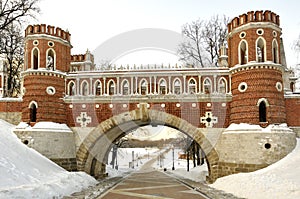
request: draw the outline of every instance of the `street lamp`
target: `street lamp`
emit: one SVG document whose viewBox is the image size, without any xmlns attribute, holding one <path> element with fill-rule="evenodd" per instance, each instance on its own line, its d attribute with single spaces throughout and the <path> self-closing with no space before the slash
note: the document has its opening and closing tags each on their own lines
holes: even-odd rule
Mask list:
<svg viewBox="0 0 300 199">
<path fill-rule="evenodd" d="M 173 163 L 172 170 L 175 170 L 174 161 L 174 146 L 172 144 L 172 155 Z"/>
</svg>

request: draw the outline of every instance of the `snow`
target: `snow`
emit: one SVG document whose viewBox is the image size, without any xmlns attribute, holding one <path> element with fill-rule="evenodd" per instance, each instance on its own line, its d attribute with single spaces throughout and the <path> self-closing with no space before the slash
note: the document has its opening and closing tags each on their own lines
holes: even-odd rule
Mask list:
<svg viewBox="0 0 300 199">
<path fill-rule="evenodd" d="M 55 164 L 34 150 L 21 143 L 21 141 L 11 131 L 15 126 L 0 120 L 0 198 L 62 198 L 63 196 L 72 194 L 88 187 L 96 185 L 98 181 L 83 172 L 68 172 Z M 215 183 L 209 186 L 228 192 L 240 197 L 251 199 L 265 199 L 282 198 L 289 199 L 300 198 L 300 139 L 297 139 L 297 145 L 294 151 L 278 162 L 266 168 L 250 173 L 241 173 L 232 175 L 217 179 Z M 126 176 L 130 172 L 138 170 L 149 161 L 155 159 L 152 165 L 153 169 L 161 170 L 166 169 L 174 174 L 183 178 L 187 178 L 199 182 L 204 182 L 208 173 L 206 164 L 193 168 L 193 162 L 190 160 L 190 171 L 186 172 L 186 160 L 177 159 L 181 149 L 174 148 L 174 164 L 175 170 L 172 170 L 173 162 L 173 154 L 171 149 L 145 148 L 120 148 L 118 151 L 118 170 L 112 169 L 110 164 L 106 166 L 110 177 L 119 176 Z M 244 129 L 262 130 L 266 132 L 288 129 L 285 124 L 275 125 L 264 129 L 258 126 L 242 124 L 240 125 L 231 125 L 228 129 L 233 132 L 239 129 Z M 64 125 L 49 123 L 41 123 L 34 127 L 30 127 L 26 124 L 19 124 L 17 128 L 22 129 L 30 128 L 35 129 L 46 129 L 50 127 L 54 129 L 63 129 L 67 130 Z M 134 168 L 129 168 L 130 161 L 132 163 L 132 151 L 134 151 L 135 160 Z M 163 153 L 163 157 L 161 160 L 157 157 Z M 108 160 L 111 161 L 111 152 Z"/>
<path fill-rule="evenodd" d="M 244 123 L 236 124 L 233 123 L 226 129 L 224 133 L 246 133 L 252 133 L 256 131 L 258 132 L 269 133 L 280 132 L 289 133 L 293 133 L 293 131 L 289 128 L 288 128 L 287 124 L 283 123 L 284 124 L 273 124 L 269 125 L 265 128 L 260 127 L 262 126 L 249 124 Z"/>
<path fill-rule="evenodd" d="M 289 154 L 287 156 L 276 163 L 265 168 L 254 172 L 248 173 L 241 173 L 228 176 L 219 179 L 213 184 L 211 186 L 217 189 L 220 189 L 233 194 L 239 197 L 242 197 L 250 199 L 269 199 L 280 198 L 291 199 L 300 198 L 300 139 L 297 139 L 297 145 L 295 149 Z"/>
<path fill-rule="evenodd" d="M 0 166 L 0 198 L 41 198 L 45 199 L 50 198 L 62 198 L 62 196 L 69 195 L 74 192 L 79 191 L 83 189 L 96 184 L 97 182 L 94 178 L 82 172 L 69 172 L 55 164 L 34 150 L 21 143 L 15 134 L 11 133 L 14 126 L 4 121 L 0 120 Z"/>
<path fill-rule="evenodd" d="M 52 122 L 37 122 L 32 128 L 28 123 L 22 122 L 20 122 L 15 128 L 15 129 L 20 130 L 40 131 L 49 131 L 56 132 L 54 131 L 65 132 L 71 132 L 70 128 L 65 124 L 56 123 Z"/>
</svg>

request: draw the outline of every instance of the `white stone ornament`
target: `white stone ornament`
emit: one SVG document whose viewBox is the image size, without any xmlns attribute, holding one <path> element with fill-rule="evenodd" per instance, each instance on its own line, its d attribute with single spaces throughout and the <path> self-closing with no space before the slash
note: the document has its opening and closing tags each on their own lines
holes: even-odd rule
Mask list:
<svg viewBox="0 0 300 199">
<path fill-rule="evenodd" d="M 86 127 L 90 122 L 91 124 L 92 120 L 90 116 L 88 116 L 86 112 L 82 112 L 81 111 L 80 116 L 79 115 L 76 119 L 76 121 L 78 124 L 79 122 L 81 127 Z"/>
<path fill-rule="evenodd" d="M 205 124 L 206 127 L 213 127 L 214 124 L 218 123 L 218 118 L 215 116 L 213 116 L 212 112 L 206 112 L 204 117 L 201 117 L 200 120 L 201 123 Z"/>
</svg>

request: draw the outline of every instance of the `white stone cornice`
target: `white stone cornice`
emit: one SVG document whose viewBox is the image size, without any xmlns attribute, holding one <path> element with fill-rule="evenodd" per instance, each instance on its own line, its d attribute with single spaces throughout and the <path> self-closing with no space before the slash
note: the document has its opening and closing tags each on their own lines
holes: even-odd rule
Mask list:
<svg viewBox="0 0 300 199">
<path fill-rule="evenodd" d="M 238 64 L 231 68 L 230 69 L 229 71 L 233 74 L 237 72 L 245 70 L 260 69 L 265 68 L 269 69 L 278 70 L 282 72 L 283 74 L 284 70 L 284 66 L 280 64 L 276 64 L 272 62 L 251 62 L 246 64 L 240 65 Z"/>
</svg>

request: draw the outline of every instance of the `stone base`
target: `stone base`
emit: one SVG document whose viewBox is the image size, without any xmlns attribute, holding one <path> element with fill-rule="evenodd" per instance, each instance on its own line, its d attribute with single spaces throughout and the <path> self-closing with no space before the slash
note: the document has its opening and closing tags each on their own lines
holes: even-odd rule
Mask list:
<svg viewBox="0 0 300 199">
<path fill-rule="evenodd" d="M 77 171 L 77 163 L 76 158 L 67 158 L 63 159 L 49 159 L 54 162 L 60 166 L 68 171 Z"/>
<path fill-rule="evenodd" d="M 217 168 L 215 171 L 218 177 L 221 177 L 242 172 L 251 172 L 268 166 L 280 160 L 292 151 L 296 145 L 296 135 L 292 130 L 285 125 L 270 125 L 266 128 L 262 128 L 257 125 L 249 125 L 245 124 L 237 125 L 234 124 L 225 130 L 222 134 L 216 146 L 219 157 Z"/>
</svg>

